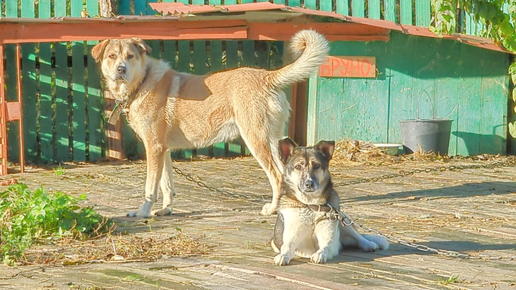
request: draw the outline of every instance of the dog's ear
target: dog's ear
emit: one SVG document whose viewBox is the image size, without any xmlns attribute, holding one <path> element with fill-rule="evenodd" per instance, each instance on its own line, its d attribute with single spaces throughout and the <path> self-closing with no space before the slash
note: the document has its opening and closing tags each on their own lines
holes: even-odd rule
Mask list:
<svg viewBox="0 0 516 290">
<path fill-rule="evenodd" d="M 139 51 L 142 56 L 145 52 L 145 54 L 150 55 L 152 52 L 152 48 L 146 44 L 143 40 L 139 38 L 134 37 L 132 38 L 131 38 L 133 45 L 134 43 L 136 47 Z"/>
<path fill-rule="evenodd" d="M 279 149 L 282 161 L 285 165 L 288 160 L 292 152 L 297 145 L 294 141 L 289 138 L 285 138 L 285 139 L 279 141 Z"/>
<path fill-rule="evenodd" d="M 323 154 L 327 159 L 327 160 L 331 160 L 334 151 L 335 145 L 335 141 L 319 141 L 315 146 L 318 150 L 322 152 Z"/>
<path fill-rule="evenodd" d="M 108 39 L 107 39 L 103 41 L 94 46 L 91 51 L 92 56 L 97 63 L 101 61 L 104 51 L 106 47 L 110 40 Z"/>
</svg>

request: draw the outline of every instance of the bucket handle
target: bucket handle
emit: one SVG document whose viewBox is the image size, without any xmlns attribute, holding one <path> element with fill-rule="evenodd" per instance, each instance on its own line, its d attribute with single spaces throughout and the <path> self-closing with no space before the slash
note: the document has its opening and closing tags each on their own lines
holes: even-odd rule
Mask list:
<svg viewBox="0 0 516 290">
<path fill-rule="evenodd" d="M 420 100 L 424 92 L 425 94 L 426 92 L 427 99 L 429 100 L 432 110 L 432 119 L 435 119 L 435 108 L 431 99 L 427 91 L 425 90 L 423 90 L 418 99 L 417 104 L 416 116 L 416 120 L 420 120 L 419 114 L 419 110 Z"/>
</svg>

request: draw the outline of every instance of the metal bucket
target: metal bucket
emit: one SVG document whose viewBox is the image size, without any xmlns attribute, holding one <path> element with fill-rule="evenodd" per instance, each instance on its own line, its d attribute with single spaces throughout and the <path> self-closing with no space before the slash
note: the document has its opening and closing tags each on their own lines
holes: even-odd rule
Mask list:
<svg viewBox="0 0 516 290">
<path fill-rule="evenodd" d="M 420 146 L 425 152 L 431 151 L 441 155 L 446 155 L 448 151 L 450 137 L 451 127 L 453 120 L 443 119 L 418 119 L 414 120 L 400 120 L 403 147 L 405 153 L 412 153 L 418 151 Z"/>
</svg>

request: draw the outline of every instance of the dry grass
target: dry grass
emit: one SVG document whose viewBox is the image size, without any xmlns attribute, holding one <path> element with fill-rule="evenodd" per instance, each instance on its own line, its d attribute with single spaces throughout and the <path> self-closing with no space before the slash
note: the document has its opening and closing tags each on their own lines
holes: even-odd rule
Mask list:
<svg viewBox="0 0 516 290">
<path fill-rule="evenodd" d="M 397 156 L 390 155 L 382 149 L 375 146 L 372 143 L 359 140 L 344 139 L 336 142 L 335 151 L 333 157 L 333 161 L 339 163 L 345 163 L 356 162 L 365 163 L 378 166 L 386 164 L 400 163 L 406 161 L 413 161 L 426 163 L 431 162 L 447 162 L 452 160 L 457 161 L 463 160 L 476 161 L 498 161 L 509 158 L 507 156 L 484 154 L 473 156 L 463 157 L 465 156 L 445 156 L 438 155 L 433 152 L 424 152 L 421 147 L 420 150 L 411 154 L 395 155 Z"/>
<path fill-rule="evenodd" d="M 19 264 L 42 264 L 53 265 L 60 264 L 65 265 L 91 263 L 94 262 L 117 262 L 154 261 L 161 258 L 177 256 L 181 257 L 206 254 L 210 248 L 202 241 L 202 236 L 195 237 L 179 231 L 173 235 L 150 235 L 144 237 L 132 235 L 107 235 L 83 241 L 79 241 L 71 239 L 62 239 L 56 244 L 46 248 L 42 247 L 36 247 L 26 252 L 24 259 L 20 259 Z"/>
</svg>

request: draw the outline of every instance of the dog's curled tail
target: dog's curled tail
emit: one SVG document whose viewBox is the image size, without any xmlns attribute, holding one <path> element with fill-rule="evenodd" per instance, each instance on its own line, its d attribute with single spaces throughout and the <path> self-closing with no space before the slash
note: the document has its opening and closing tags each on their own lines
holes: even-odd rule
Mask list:
<svg viewBox="0 0 516 290">
<path fill-rule="evenodd" d="M 268 81 L 272 86 L 280 88 L 296 83 L 305 79 L 316 73 L 319 67 L 325 60 L 329 52 L 329 44 L 323 35 L 313 30 L 302 30 L 294 35 L 294 36 L 291 40 L 290 48 L 294 55 L 297 59 L 293 62 L 277 70 L 269 72 Z"/>
</svg>

